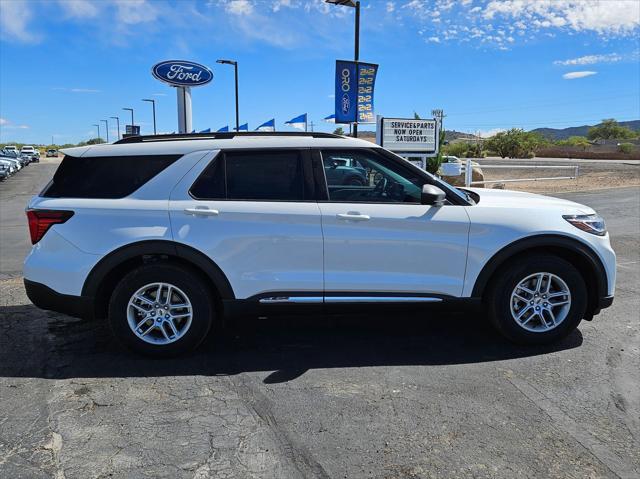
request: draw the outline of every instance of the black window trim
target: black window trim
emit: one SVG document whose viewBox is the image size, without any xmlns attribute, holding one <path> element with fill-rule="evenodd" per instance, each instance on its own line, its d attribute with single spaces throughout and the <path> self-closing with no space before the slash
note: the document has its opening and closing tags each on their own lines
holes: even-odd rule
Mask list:
<svg viewBox="0 0 640 479">
<path fill-rule="evenodd" d="M 311 157 L 311 148 L 307 147 L 263 147 L 259 148 L 221 148 L 218 153 L 207 164 L 198 175 L 189 188 L 188 193 L 191 198 L 197 201 L 237 202 L 286 203 L 317 203 L 317 190 L 313 180 L 314 174 Z M 195 196 L 192 192 L 192 188 L 200 179 L 211 165 L 220 158 L 223 162 L 225 185 L 225 197 L 227 194 L 227 185 L 226 164 L 225 157 L 227 153 L 249 154 L 263 151 L 295 151 L 299 152 L 302 162 L 303 190 L 303 200 L 251 199 L 208 198 L 202 198 Z M 309 192 L 310 198 L 306 198 Z"/>
<path fill-rule="evenodd" d="M 332 146 L 330 147 L 315 147 L 314 150 L 317 154 L 318 161 L 323 165 L 322 151 L 354 151 L 363 150 L 383 157 L 393 162 L 409 173 L 414 173 L 421 178 L 425 180 L 426 184 L 430 184 L 440 187 L 439 185 L 434 185 L 430 176 L 418 167 L 409 162 L 406 164 L 402 163 L 395 155 L 391 154 L 381 147 L 364 148 L 352 147 L 342 147 Z M 328 182 L 326 178 L 326 174 L 323 166 L 322 171 L 322 177 L 318 179 L 322 181 L 326 195 L 326 199 L 319 199 L 317 202 L 342 204 L 347 203 L 356 203 L 372 205 L 380 204 L 403 205 L 421 205 L 421 202 L 389 202 L 373 201 L 369 202 L 361 201 L 343 201 L 331 200 L 329 195 Z M 447 196 L 447 201 L 453 206 L 459 205 L 464 206 L 471 205 L 463 201 L 454 194 L 448 190 L 444 190 Z"/>
</svg>

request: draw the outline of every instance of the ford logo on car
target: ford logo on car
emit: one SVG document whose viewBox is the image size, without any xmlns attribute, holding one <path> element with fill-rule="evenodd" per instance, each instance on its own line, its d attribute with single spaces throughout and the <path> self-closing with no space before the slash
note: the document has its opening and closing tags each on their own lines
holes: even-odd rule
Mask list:
<svg viewBox="0 0 640 479">
<path fill-rule="evenodd" d="M 347 114 L 349 112 L 350 108 L 350 99 L 348 93 L 344 93 L 342 97 L 342 112 L 343 114 Z"/>
<path fill-rule="evenodd" d="M 156 79 L 174 86 L 199 86 L 209 83 L 213 78 L 213 72 L 208 68 L 200 64 L 188 61 L 172 60 L 160 62 L 152 67 L 152 74 Z"/>
</svg>

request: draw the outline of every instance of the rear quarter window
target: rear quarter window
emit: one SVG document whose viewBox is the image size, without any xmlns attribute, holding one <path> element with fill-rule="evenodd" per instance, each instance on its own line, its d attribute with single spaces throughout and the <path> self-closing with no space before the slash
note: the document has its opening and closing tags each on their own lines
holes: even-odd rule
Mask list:
<svg viewBox="0 0 640 479">
<path fill-rule="evenodd" d="M 56 198 L 64 197 L 77 198 L 92 198 L 115 199 L 128 196 L 150 180 L 178 159 L 182 155 L 124 156 L 94 157 L 74 157 L 66 155 L 54 175 L 52 180 L 40 196 Z"/>
</svg>

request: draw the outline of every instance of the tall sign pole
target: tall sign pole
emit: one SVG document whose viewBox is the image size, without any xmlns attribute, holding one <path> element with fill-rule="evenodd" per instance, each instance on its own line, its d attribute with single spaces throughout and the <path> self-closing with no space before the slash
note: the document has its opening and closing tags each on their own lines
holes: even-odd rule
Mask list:
<svg viewBox="0 0 640 479">
<path fill-rule="evenodd" d="M 355 38 L 354 45 L 355 43 L 354 54 L 354 58 L 356 65 L 359 60 L 359 47 L 360 13 L 360 1 L 355 1 Z M 353 125 L 353 137 L 358 137 L 358 122 L 356 121 Z"/>
<path fill-rule="evenodd" d="M 191 87 L 204 85 L 210 82 L 213 78 L 213 72 L 206 66 L 193 62 L 181 60 L 169 60 L 158 63 L 152 67 L 152 74 L 155 78 L 176 88 L 177 109 L 178 123 L 178 131 L 182 134 L 189 133 L 193 130 L 192 121 L 192 110 Z"/>
<path fill-rule="evenodd" d="M 180 87 L 176 87 L 177 97 L 178 119 L 178 132 L 182 134 L 192 132 L 192 112 L 191 89 L 190 87 L 178 86 Z"/>
</svg>

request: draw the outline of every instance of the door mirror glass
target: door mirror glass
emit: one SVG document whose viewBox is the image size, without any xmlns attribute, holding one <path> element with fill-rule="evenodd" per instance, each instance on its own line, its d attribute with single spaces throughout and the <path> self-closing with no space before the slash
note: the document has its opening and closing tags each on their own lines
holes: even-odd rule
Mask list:
<svg viewBox="0 0 640 479">
<path fill-rule="evenodd" d="M 421 198 L 421 204 L 426 205 L 438 206 L 442 206 L 446 198 L 445 192 L 439 188 L 433 185 L 425 184 L 422 189 Z"/>
</svg>

